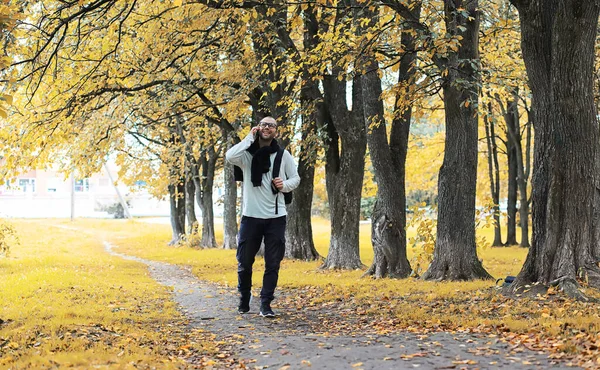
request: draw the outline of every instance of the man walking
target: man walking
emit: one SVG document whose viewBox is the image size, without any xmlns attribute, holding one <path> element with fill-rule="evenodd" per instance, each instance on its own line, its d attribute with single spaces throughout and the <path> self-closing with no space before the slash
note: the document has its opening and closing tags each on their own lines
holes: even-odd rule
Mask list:
<svg viewBox="0 0 600 370">
<path fill-rule="evenodd" d="M 241 314 L 249 313 L 252 281 L 252 267 L 257 253 L 264 238 L 264 248 L 265 269 L 262 289 L 260 295 L 261 300 L 260 315 L 264 317 L 275 317 L 274 313 L 270 306 L 277 283 L 280 265 L 285 251 L 286 208 L 283 193 L 291 192 L 299 185 L 300 180 L 293 157 L 287 150 L 283 151 L 279 177 L 273 178 L 273 164 L 280 148 L 276 140 L 278 124 L 273 117 L 264 117 L 257 126 L 253 127 L 247 137 L 227 151 L 226 158 L 228 162 L 240 167 L 243 172 L 243 195 L 242 218 L 238 238 L 237 258 L 238 264 L 238 289 L 240 296 L 238 311 Z"/>
</svg>

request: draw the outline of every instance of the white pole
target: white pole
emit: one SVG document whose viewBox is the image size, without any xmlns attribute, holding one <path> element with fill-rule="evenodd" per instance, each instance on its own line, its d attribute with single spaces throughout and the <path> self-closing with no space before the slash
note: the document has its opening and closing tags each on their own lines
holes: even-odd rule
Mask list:
<svg viewBox="0 0 600 370">
<path fill-rule="evenodd" d="M 123 208 L 125 217 L 129 219 L 131 219 L 132 218 L 127 205 L 118 188 L 116 183 L 113 180 L 113 178 L 105 162 L 104 164 L 104 168 L 108 175 L 109 179 L 113 186 L 118 197 L 120 203 Z"/>
</svg>

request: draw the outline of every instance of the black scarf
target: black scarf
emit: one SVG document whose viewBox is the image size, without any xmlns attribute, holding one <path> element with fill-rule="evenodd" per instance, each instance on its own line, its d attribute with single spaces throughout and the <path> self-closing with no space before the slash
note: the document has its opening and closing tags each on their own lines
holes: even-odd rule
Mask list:
<svg viewBox="0 0 600 370">
<path fill-rule="evenodd" d="M 274 138 L 271 142 L 270 146 L 260 147 L 257 139 L 247 150 L 253 156 L 251 166 L 251 180 L 254 187 L 261 186 L 262 182 L 262 178 L 263 174 L 269 172 L 271 166 L 270 155 L 278 151 L 279 150 L 279 146 L 276 140 Z"/>
</svg>

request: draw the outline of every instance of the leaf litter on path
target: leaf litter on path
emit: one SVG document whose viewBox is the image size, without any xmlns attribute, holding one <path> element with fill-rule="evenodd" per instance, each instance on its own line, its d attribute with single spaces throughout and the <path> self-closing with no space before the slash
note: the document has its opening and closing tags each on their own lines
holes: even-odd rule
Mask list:
<svg viewBox="0 0 600 370">
<path fill-rule="evenodd" d="M 258 299 L 253 300 L 250 313 L 240 317 L 236 311 L 237 297 L 233 289 L 206 282 L 200 282 L 187 270 L 163 263 L 132 258 L 152 266 L 151 275 L 161 283 L 173 287 L 174 299 L 190 319 L 190 328 L 200 328 L 214 336 L 220 345 L 213 356 L 187 356 L 190 366 L 220 368 L 305 368 L 311 366 L 321 369 L 356 368 L 369 369 L 431 368 L 458 367 L 498 368 L 509 366 L 514 369 L 567 368 L 564 364 L 540 351 L 543 347 L 527 342 L 530 348 L 498 330 L 494 332 L 481 327 L 467 329 L 429 322 L 408 326 L 385 307 L 396 302 L 392 299 L 368 303 L 352 300 L 321 302 L 317 299 L 324 292 L 313 288 L 305 290 L 279 289 L 279 299 L 272 305 L 280 315 L 273 320 L 265 320 L 257 315 Z M 519 357 L 512 356 L 518 350 L 523 355 Z M 215 320 L 201 320 L 209 316 Z M 516 343 L 518 347 L 511 347 L 509 343 Z"/>
</svg>

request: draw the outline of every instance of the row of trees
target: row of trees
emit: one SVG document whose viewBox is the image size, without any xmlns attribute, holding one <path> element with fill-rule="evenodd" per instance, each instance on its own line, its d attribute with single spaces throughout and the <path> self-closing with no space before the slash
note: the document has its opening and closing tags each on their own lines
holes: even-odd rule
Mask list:
<svg viewBox="0 0 600 370">
<path fill-rule="evenodd" d="M 140 1 L 92 0 L 88 2 L 23 2 L 26 19 L 12 34 L 17 59 L 11 70 L 18 71 L 22 101 L 2 130 L 6 168 L 40 166 L 58 160 L 83 172 L 96 170 L 110 153 L 116 152 L 125 178 L 145 178 L 157 193 L 168 192 L 172 205 L 173 243 L 196 219 L 192 205 L 195 200 L 202 210 L 202 246 L 215 247 L 212 213 L 214 173 L 222 168 L 225 180 L 225 248 L 234 248 L 237 229 L 235 207 L 236 191 L 230 166 L 223 166 L 222 153 L 248 130 L 248 123 L 270 114 L 288 125 L 283 143 L 298 154 L 301 184 L 294 195 L 287 234 L 287 257 L 309 259 L 319 257 L 312 242 L 311 213 L 316 162 L 323 160 L 331 219 L 331 241 L 323 268 L 361 268 L 358 244 L 361 193 L 367 149 L 377 183 L 377 196 L 371 220 L 374 261 L 367 273 L 376 277 L 407 277 L 412 271 L 406 256 L 406 164 L 410 123 L 424 119 L 440 94 L 445 126 L 444 157 L 438 180 L 437 235 L 433 261 L 422 278 L 436 280 L 490 278 L 476 255 L 475 214 L 480 119 L 485 123 L 492 202 L 499 204 L 499 174 L 497 137 L 505 137 L 509 167 L 509 205 L 519 194 L 523 245 L 527 245 L 529 138 L 534 127 L 533 203 L 533 238 L 529 256 L 515 287 L 534 282 L 562 284 L 571 294 L 578 294 L 576 277 L 585 275 L 591 284 L 599 284 L 596 193 L 597 124 L 592 81 L 599 1 L 551 0 L 552 6 L 542 6 L 542 0 L 511 1 L 518 11 L 504 0 L 486 2 L 485 11 L 478 0 L 412 1 L 318 0 L 299 3 L 282 1 Z M 496 135 L 498 112 L 503 112 L 505 135 Z M 519 124 L 519 102 L 528 109 L 527 124 Z M 526 70 L 520 65 L 519 29 Z M 516 242 L 514 227 L 509 227 L 508 243 Z M 517 220 L 515 207 L 508 209 L 509 220 Z"/>
</svg>

